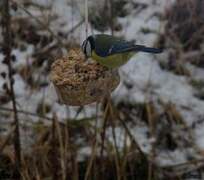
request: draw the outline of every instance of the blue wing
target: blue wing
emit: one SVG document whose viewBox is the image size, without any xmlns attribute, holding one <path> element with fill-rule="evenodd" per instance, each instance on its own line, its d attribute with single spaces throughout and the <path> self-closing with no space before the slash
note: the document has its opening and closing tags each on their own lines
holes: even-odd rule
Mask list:
<svg viewBox="0 0 204 180">
<path fill-rule="evenodd" d="M 131 48 L 135 47 L 134 46 L 134 44 L 129 42 L 121 41 L 123 40 L 119 41 L 120 40 L 116 41 L 110 44 L 106 45 L 104 45 L 96 47 L 96 49 L 95 49 L 97 54 L 103 57 L 104 57 L 115 54 L 120 53 L 131 51 Z"/>
<path fill-rule="evenodd" d="M 120 48 L 115 47 L 111 53 L 112 54 L 118 53 L 129 52 L 140 52 L 138 51 L 149 53 L 162 53 L 163 50 L 158 48 L 146 47 L 147 46 L 137 45 L 132 44 L 134 45 L 129 45 L 128 47 Z"/>
<path fill-rule="evenodd" d="M 160 49 L 154 48 L 142 46 L 143 45 L 136 45 L 132 42 L 129 42 L 109 35 L 96 35 L 96 37 L 100 40 L 96 40 L 96 46 L 95 50 L 97 54 L 103 57 L 104 57 L 115 54 L 119 53 L 132 52 L 136 52 L 140 51 L 150 53 L 160 53 L 163 51 Z"/>
<path fill-rule="evenodd" d="M 135 45 L 134 44 L 134 43 L 122 41 L 120 41 L 117 43 L 112 45 L 109 50 L 108 54 L 110 55 L 118 53 L 128 52 L 132 50 Z"/>
<path fill-rule="evenodd" d="M 104 57 L 117 53 L 121 52 L 126 49 L 129 48 L 134 45 L 134 43 L 128 42 L 120 38 L 109 35 L 103 34 L 97 34 L 99 35 L 94 35 L 95 41 L 95 50 L 98 55 Z"/>
</svg>

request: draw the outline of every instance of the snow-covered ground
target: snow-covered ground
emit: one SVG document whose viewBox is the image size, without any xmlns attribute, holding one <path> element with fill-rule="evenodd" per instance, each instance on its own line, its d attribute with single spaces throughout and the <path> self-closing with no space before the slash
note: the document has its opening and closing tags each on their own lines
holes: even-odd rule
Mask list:
<svg viewBox="0 0 204 180">
<path fill-rule="evenodd" d="M 159 61 L 165 61 L 165 49 L 162 55 L 151 55 L 143 53 L 136 54 L 127 64 L 120 68 L 121 82 L 118 88 L 113 92 L 112 96 L 115 102 L 126 101 L 134 103 L 138 103 L 152 101 L 157 101 L 161 98 L 163 102 L 170 102 L 174 104 L 182 115 L 185 122 L 189 128 L 198 121 L 204 118 L 204 101 L 203 101 L 195 96 L 195 90 L 189 82 L 189 80 L 193 77 L 179 76 L 160 68 Z M 116 33 L 116 35 L 123 36 L 128 40 L 134 40 L 139 44 L 144 44 L 148 46 L 153 46 L 159 35 L 163 31 L 165 22 L 163 22 L 155 14 L 164 12 L 166 7 L 167 7 L 174 1 L 166 0 L 158 0 L 154 3 L 149 0 L 135 0 L 132 2 L 140 2 L 148 5 L 147 8 L 140 12 L 136 9 L 131 9 L 131 7 L 127 7 L 131 12 L 129 15 L 123 18 L 119 18 L 118 20 L 122 26 L 122 31 Z M 32 112 L 36 112 L 37 105 L 43 100 L 47 103 L 51 105 L 52 111 L 46 116 L 51 117 L 55 111 L 60 120 L 67 117 L 74 118 L 78 107 L 67 107 L 56 102 L 57 98 L 52 84 L 39 90 L 30 91 L 21 76 L 17 75 L 14 76 L 16 81 L 14 86 L 17 97 L 18 107 L 21 110 Z M 66 0 L 54 1 L 50 1 L 39 1 L 39 3 L 53 3 L 53 13 L 58 14 L 59 18 L 49 27 L 55 32 L 60 27 L 62 31 L 67 32 L 82 19 L 81 14 L 83 14 L 83 3 L 78 3 L 78 10 L 70 8 L 70 4 Z M 198 126 L 192 130 L 196 148 L 192 147 L 184 151 L 179 148 L 172 152 L 167 153 L 167 152 L 160 151 L 156 159 L 160 165 L 164 166 L 187 162 L 187 154 L 192 153 L 196 153 L 199 149 L 202 153 L 204 149 L 204 123 L 200 122 Z M 132 133 L 144 152 L 148 154 L 151 150 L 152 139 L 147 136 L 147 127 L 143 125 L 131 129 Z M 30 45 L 24 53 L 15 48 L 12 53 L 15 54 L 17 58 L 15 65 L 17 68 L 23 64 L 32 62 L 33 47 Z M 77 118 L 90 117 L 96 113 L 95 103 L 85 107 L 84 109 Z M 83 23 L 72 35 L 80 44 L 85 38 L 85 27 Z M 194 78 L 203 78 L 204 69 L 189 65 L 189 69 L 194 72 Z M 127 81 L 134 85 L 129 90 L 125 85 Z M 121 143 L 121 129 L 118 129 L 118 142 Z M 145 34 L 141 32 L 142 28 L 148 29 L 152 32 Z M 6 66 L 0 65 L 0 71 L 6 71 Z M 33 121 L 37 121 L 40 119 L 36 117 L 29 117 Z M 35 15 L 39 13 L 34 10 L 30 11 Z M 2 84 L 4 79 L 0 78 L 0 87 Z M 21 115 L 21 120 L 28 118 L 22 115 Z M 93 0 L 91 0 L 90 4 L 97 2 Z M 0 61 L 4 56 L 0 54 Z M 6 107 L 11 107 L 11 104 L 7 104 Z M 93 29 L 93 33 L 97 33 L 97 31 Z M 59 26 L 65 24 L 62 28 Z M 110 142 L 112 140 L 110 134 Z M 91 31 L 89 27 L 89 34 Z M 49 13 L 47 15 L 49 18 Z"/>
</svg>

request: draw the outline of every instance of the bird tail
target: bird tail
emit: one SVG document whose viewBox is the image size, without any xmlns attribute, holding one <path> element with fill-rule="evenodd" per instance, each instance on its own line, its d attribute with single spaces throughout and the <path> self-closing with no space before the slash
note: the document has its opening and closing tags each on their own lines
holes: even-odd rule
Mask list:
<svg viewBox="0 0 204 180">
<path fill-rule="evenodd" d="M 135 45 L 133 48 L 134 51 L 138 51 L 150 53 L 161 53 L 164 51 L 162 49 L 149 47 L 144 46 L 140 45 Z"/>
</svg>

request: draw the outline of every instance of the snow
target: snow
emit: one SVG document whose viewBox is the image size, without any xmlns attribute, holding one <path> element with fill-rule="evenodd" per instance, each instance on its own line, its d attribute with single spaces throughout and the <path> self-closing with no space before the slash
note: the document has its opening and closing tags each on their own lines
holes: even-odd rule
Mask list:
<svg viewBox="0 0 204 180">
<path fill-rule="evenodd" d="M 143 127 L 141 126 L 137 126 L 139 127 L 134 127 L 131 131 L 136 141 L 140 147 L 143 152 L 147 154 L 150 153 L 151 149 L 151 140 L 152 139 L 148 138 L 147 137 L 148 128 L 144 126 Z"/>
<path fill-rule="evenodd" d="M 20 96 L 26 95 L 26 84 L 25 83 L 19 74 L 16 74 L 14 77 L 15 82 L 14 85 L 14 90 L 17 95 L 22 95 Z"/>
<path fill-rule="evenodd" d="M 34 49 L 33 45 L 29 45 L 25 47 L 27 48 L 26 51 L 23 52 L 18 49 L 13 49 L 12 51 L 12 55 L 16 56 L 17 57 L 17 61 L 15 61 L 14 66 L 14 67 L 18 67 L 22 65 L 29 64 L 31 63 L 31 61 L 30 57 L 34 50 Z"/>
<path fill-rule="evenodd" d="M 157 156 L 157 159 L 156 159 L 161 166 L 169 166 L 177 164 L 181 164 L 186 162 L 186 157 L 185 153 L 184 153 L 179 150 L 176 150 L 172 152 L 163 152 L 159 154 L 161 155 Z"/>
</svg>

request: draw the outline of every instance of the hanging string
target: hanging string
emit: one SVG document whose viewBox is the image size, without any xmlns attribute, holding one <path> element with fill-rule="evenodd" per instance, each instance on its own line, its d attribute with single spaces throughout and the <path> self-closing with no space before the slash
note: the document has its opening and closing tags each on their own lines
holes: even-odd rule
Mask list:
<svg viewBox="0 0 204 180">
<path fill-rule="evenodd" d="M 74 25 L 74 0 L 71 0 L 71 29 L 73 29 Z M 73 45 L 73 37 L 74 31 L 72 31 L 71 34 L 71 48 Z"/>
<path fill-rule="evenodd" d="M 88 0 L 85 0 L 85 27 L 86 39 L 88 36 Z"/>
</svg>

